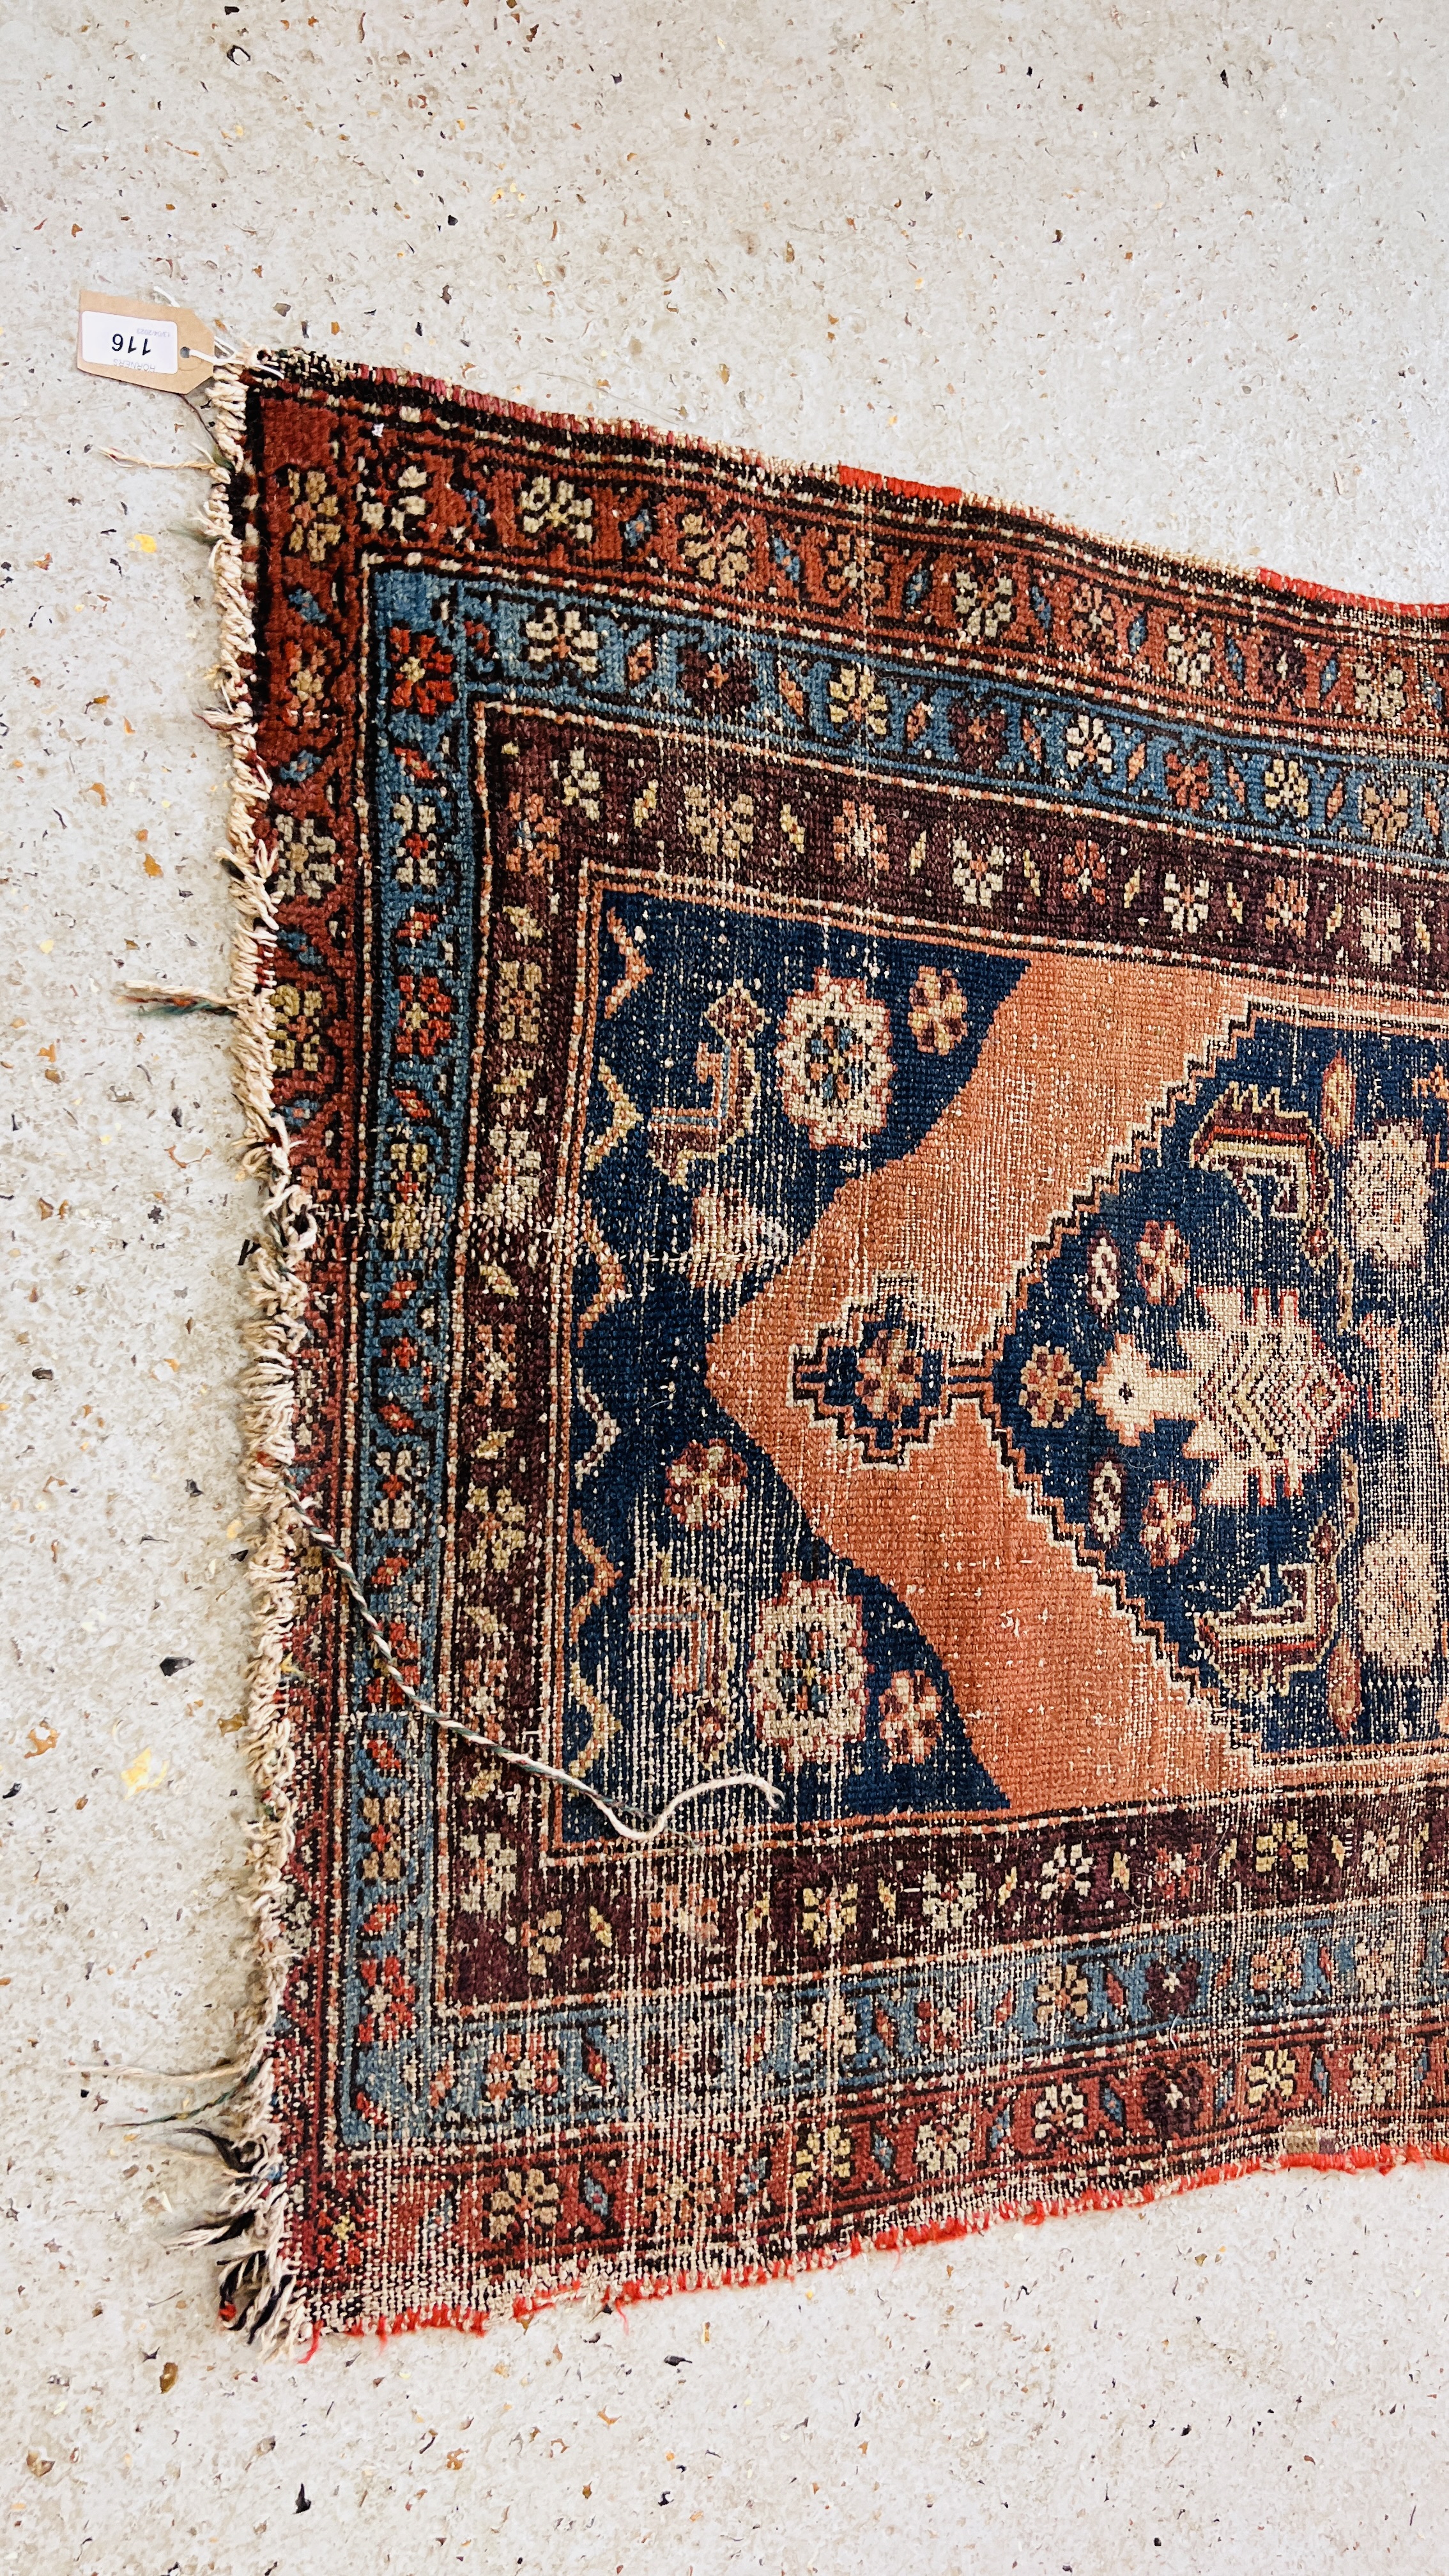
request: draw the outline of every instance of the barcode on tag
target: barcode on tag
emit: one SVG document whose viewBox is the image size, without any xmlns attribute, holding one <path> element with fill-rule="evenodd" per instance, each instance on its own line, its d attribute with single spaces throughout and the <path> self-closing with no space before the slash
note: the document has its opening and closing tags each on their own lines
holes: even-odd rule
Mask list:
<svg viewBox="0 0 1449 2576">
<path fill-rule="evenodd" d="M 176 374 L 179 355 L 179 335 L 175 321 L 138 321 L 97 310 L 85 310 L 81 317 L 81 356 L 86 363 L 168 375 Z"/>
</svg>

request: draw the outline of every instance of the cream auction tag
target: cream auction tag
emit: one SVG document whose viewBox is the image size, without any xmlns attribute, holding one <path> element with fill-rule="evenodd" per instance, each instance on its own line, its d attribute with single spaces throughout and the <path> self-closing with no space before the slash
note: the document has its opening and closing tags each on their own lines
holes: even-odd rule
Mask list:
<svg viewBox="0 0 1449 2576">
<path fill-rule="evenodd" d="M 199 386 L 214 369 L 213 332 L 189 309 L 134 301 L 83 289 L 80 298 L 76 362 L 81 371 L 149 388 L 187 393 Z"/>
</svg>

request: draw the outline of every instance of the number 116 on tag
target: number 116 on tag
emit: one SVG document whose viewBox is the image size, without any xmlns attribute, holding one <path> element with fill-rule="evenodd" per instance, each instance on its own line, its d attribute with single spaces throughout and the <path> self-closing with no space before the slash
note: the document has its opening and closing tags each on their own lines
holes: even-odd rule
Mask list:
<svg viewBox="0 0 1449 2576">
<path fill-rule="evenodd" d="M 178 361 L 178 333 L 174 321 L 140 322 L 100 311 L 86 311 L 82 316 L 82 354 L 84 361 L 161 374 L 175 374 Z"/>
</svg>

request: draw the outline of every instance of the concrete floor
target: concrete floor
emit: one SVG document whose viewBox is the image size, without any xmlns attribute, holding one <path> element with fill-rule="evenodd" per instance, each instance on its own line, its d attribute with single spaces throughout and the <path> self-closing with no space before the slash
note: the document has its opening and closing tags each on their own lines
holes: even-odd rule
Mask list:
<svg viewBox="0 0 1449 2576">
<path fill-rule="evenodd" d="M 11 2565 L 113 2576 L 304 2576 L 324 2568 L 880 2572 L 1423 2569 L 1449 2565 L 1449 2467 L 1437 2444 L 1448 2303 L 1449 2171 L 1269 2179 L 603 2320 L 567 2310 L 477 2342 L 448 2335 L 324 2348 L 306 2369 L 254 2368 L 212 2327 L 211 2259 L 166 2246 L 211 2183 L 139 2124 L 174 2096 L 136 2072 L 224 2061 L 245 2024 L 250 1952 L 242 1846 L 250 1799 L 234 1730 L 245 1615 L 233 1412 L 249 1195 L 234 1177 L 223 1023 L 137 1021 L 112 996 L 122 974 L 223 983 L 228 920 L 214 861 L 221 755 L 194 717 L 214 634 L 202 553 L 186 529 L 196 482 L 108 462 L 105 447 L 180 457 L 197 441 L 173 401 L 80 378 L 70 367 L 76 288 L 174 293 L 246 341 L 294 342 L 774 451 L 966 485 L 1107 531 L 1398 597 L 1449 597 L 1444 157 L 1449 31 L 1439 0 L 1278 10 L 1191 0 L 883 0 L 663 11 L 640 0 L 427 0 L 276 8 L 37 0 L 0 26 L 7 106 L 0 404 L 11 465 L 3 589 L 6 975 L 6 1542 L 0 1766 L 12 1930 L 4 1963 L 3 2426 Z"/>
</svg>

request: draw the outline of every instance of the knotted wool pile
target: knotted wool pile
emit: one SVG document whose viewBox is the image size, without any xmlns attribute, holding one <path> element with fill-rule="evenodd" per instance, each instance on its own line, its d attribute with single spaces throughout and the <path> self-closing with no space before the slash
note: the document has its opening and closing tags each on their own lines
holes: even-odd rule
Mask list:
<svg viewBox="0 0 1449 2576">
<path fill-rule="evenodd" d="M 612 2297 L 784 2267 L 1295 2159 L 1356 2162 L 1446 2151 L 1449 1372 L 1449 900 L 1443 698 L 1446 619 L 1139 553 L 959 497 L 538 417 L 420 383 L 293 361 L 250 376 L 231 500 L 254 636 L 256 992 L 247 1092 L 275 1215 L 261 1263 L 258 1490 L 271 1514 L 255 1716 L 269 1821 L 270 2056 L 228 2306 L 287 2330 L 485 2316 L 581 2287 Z M 648 1823 L 681 1788 L 758 1774 L 690 1801 L 650 1845 L 627 1843 L 594 1803 L 439 1729 L 418 1698 Z M 356 1570 L 370 1629 L 297 1504 Z"/>
</svg>

